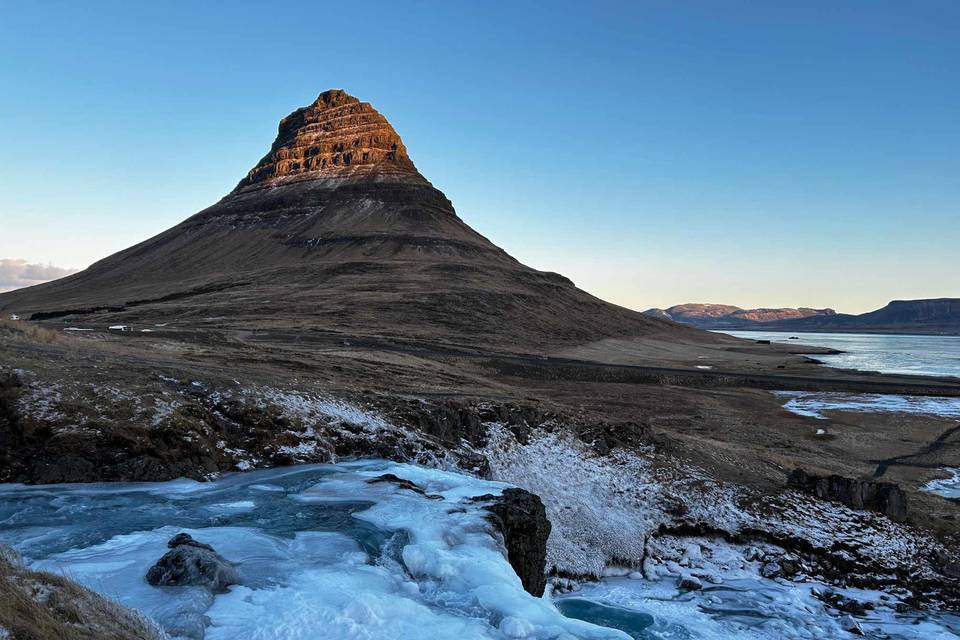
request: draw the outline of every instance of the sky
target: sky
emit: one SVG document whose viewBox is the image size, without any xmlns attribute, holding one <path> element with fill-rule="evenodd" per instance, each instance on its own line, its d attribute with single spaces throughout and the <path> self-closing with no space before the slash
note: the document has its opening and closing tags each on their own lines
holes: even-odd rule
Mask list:
<svg viewBox="0 0 960 640">
<path fill-rule="evenodd" d="M 268 151 L 280 119 L 327 88 L 341 88 L 374 105 L 396 127 L 420 171 L 452 200 L 461 218 L 520 260 L 539 269 L 561 272 L 594 295 L 637 310 L 689 302 L 729 303 L 745 307 L 813 306 L 863 313 L 896 298 L 960 297 L 960 6 L 955 0 L 906 2 L 860 1 L 464 2 L 19 2 L 0 0 L 0 261 L 0 288 L 20 285 L 26 276 L 77 269 L 166 229 L 221 198 Z"/>
</svg>

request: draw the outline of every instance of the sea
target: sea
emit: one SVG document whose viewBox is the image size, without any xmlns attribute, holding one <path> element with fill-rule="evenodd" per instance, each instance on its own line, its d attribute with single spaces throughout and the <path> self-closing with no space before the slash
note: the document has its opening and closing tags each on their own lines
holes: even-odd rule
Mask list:
<svg viewBox="0 0 960 640">
<path fill-rule="evenodd" d="M 772 341 L 795 345 L 800 344 L 832 348 L 845 352 L 837 355 L 812 355 L 827 366 L 885 373 L 960 377 L 960 336 L 892 335 L 845 333 L 799 333 L 764 331 L 721 331 L 727 334 L 747 339 Z"/>
<path fill-rule="evenodd" d="M 960 336 L 891 335 L 844 333 L 797 333 L 766 331 L 722 331 L 735 337 L 791 344 L 800 344 L 833 348 L 844 352 L 836 355 L 812 355 L 825 366 L 885 373 L 930 376 L 960 377 Z M 960 419 L 960 397 L 950 397 L 787 391 L 774 392 L 784 400 L 784 408 L 796 414 L 818 419 L 829 420 L 824 411 L 837 410 L 878 413 L 908 413 L 934 416 L 950 420 Z M 942 470 L 951 477 L 931 481 L 923 489 L 953 500 L 960 500 L 960 467 L 949 467 Z"/>
</svg>

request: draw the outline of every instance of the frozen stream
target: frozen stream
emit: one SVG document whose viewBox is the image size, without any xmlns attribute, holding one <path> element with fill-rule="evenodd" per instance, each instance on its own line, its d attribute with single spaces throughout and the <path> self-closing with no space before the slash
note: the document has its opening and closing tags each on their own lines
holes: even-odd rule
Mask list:
<svg viewBox="0 0 960 640">
<path fill-rule="evenodd" d="M 718 548 L 710 555 L 719 579 L 696 593 L 680 592 L 673 576 L 650 580 L 614 577 L 556 597 L 535 598 L 524 592 L 473 496 L 499 493 L 505 485 L 446 472 L 377 460 L 335 465 L 310 465 L 229 475 L 208 484 L 184 480 L 146 484 L 128 483 L 42 486 L 0 485 L 0 540 L 17 548 L 35 567 L 61 572 L 156 619 L 172 637 L 198 639 L 419 638 L 467 640 L 473 638 L 643 638 L 648 639 L 837 637 L 820 634 L 846 633 L 842 617 L 827 613 L 806 586 L 759 578 L 753 565 L 738 560 L 737 550 Z M 184 530 L 237 564 L 243 582 L 218 595 L 198 587 L 150 587 L 143 578 L 146 571 L 166 550 L 166 540 Z M 864 621 L 868 637 L 951 638 L 956 618 L 921 619 L 914 615 L 895 616 L 890 609 Z M 433 500 L 388 482 L 369 484 L 368 480 L 387 472 L 421 485 Z M 727 556 L 734 573 L 718 564 Z"/>
</svg>

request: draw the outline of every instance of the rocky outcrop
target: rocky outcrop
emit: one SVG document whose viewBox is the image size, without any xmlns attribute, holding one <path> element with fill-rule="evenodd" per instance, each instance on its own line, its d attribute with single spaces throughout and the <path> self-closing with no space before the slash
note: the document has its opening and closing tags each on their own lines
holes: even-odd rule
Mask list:
<svg viewBox="0 0 960 640">
<path fill-rule="evenodd" d="M 507 552 L 509 562 L 520 578 L 525 590 L 535 596 L 542 596 L 546 585 L 546 547 L 551 528 L 543 503 L 538 496 L 523 489 L 509 487 L 499 496 L 485 495 L 475 499 L 482 501 L 492 501 L 485 509 L 490 513 L 489 519 L 502 535 Z"/>
<path fill-rule="evenodd" d="M 788 475 L 788 486 L 816 496 L 822 499 L 838 502 L 855 509 L 876 511 L 884 514 L 894 521 L 904 521 L 907 516 L 907 499 L 905 493 L 894 483 L 866 481 L 836 475 L 822 476 L 810 474 L 802 469 L 796 469 Z"/>
<path fill-rule="evenodd" d="M 230 585 L 239 583 L 239 575 L 231 563 L 216 553 L 211 546 L 194 540 L 189 534 L 180 533 L 169 540 L 167 546 L 172 548 L 149 569 L 146 575 L 147 582 L 154 586 L 203 586 L 215 591 L 223 590 Z"/>
<path fill-rule="evenodd" d="M 278 185 L 300 180 L 327 179 L 344 179 L 358 176 L 375 174 L 380 177 L 425 182 L 414 166 L 400 137 L 387 120 L 368 103 L 363 102 L 341 90 L 329 90 L 324 92 L 311 104 L 295 111 L 280 122 L 277 138 L 269 152 L 238 185 L 238 190 Z"/>
</svg>

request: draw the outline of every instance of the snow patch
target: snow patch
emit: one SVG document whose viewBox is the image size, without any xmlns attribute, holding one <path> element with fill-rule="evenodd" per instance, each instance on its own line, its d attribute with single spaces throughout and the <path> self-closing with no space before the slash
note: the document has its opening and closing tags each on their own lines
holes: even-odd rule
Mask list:
<svg viewBox="0 0 960 640">
<path fill-rule="evenodd" d="M 952 476 L 946 479 L 938 479 L 931 481 L 924 486 L 922 490 L 942 496 L 946 498 L 956 500 L 960 499 L 960 468 L 948 468 L 943 470 Z"/>
<path fill-rule="evenodd" d="M 29 390 L 20 399 L 18 408 L 20 412 L 33 418 L 47 422 L 54 422 L 63 420 L 67 417 L 59 410 L 59 406 L 62 401 L 62 388 L 60 384 L 45 385 L 34 383 L 29 386 Z"/>
<path fill-rule="evenodd" d="M 821 413 L 829 410 L 888 413 L 908 413 L 953 418 L 960 417 L 960 398 L 882 394 L 861 394 L 822 392 L 778 391 L 773 392 L 777 397 L 787 399 L 784 408 L 796 414 L 824 420 L 829 418 Z"/>
<path fill-rule="evenodd" d="M 666 519 L 662 511 L 662 489 L 653 476 L 647 461 L 629 452 L 616 450 L 603 458 L 597 457 L 583 444 L 568 434 L 534 432 L 526 445 L 519 444 L 505 425 L 488 424 L 488 445 L 485 452 L 489 459 L 492 478 L 520 486 L 540 496 L 553 526 L 548 542 L 547 564 L 567 573 L 597 576 L 615 559 L 640 559 L 644 554 L 644 536 Z"/>
</svg>

